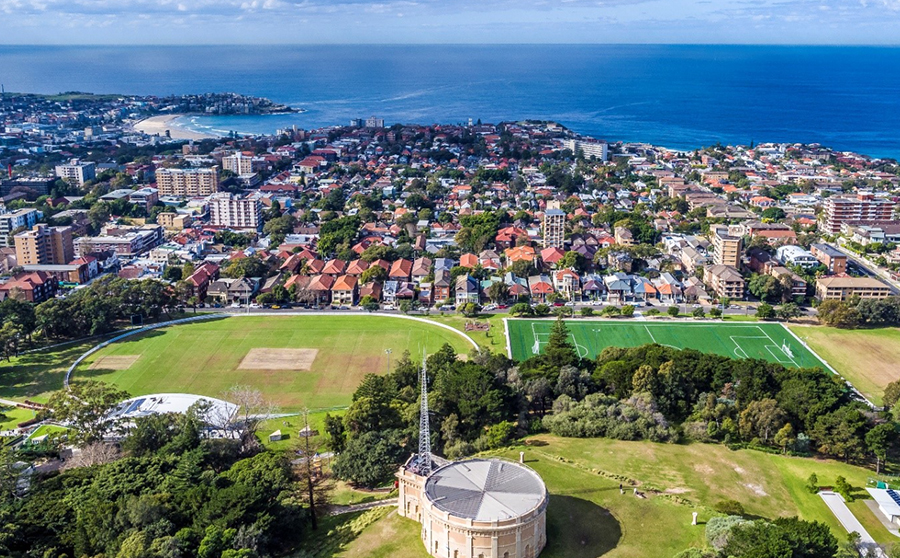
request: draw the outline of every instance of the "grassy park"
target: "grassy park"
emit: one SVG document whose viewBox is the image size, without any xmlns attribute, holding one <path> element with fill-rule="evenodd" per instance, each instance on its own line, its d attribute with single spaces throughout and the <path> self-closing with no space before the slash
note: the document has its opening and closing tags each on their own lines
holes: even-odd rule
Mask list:
<svg viewBox="0 0 900 558">
<path fill-rule="evenodd" d="M 446 342 L 462 353 L 467 353 L 472 347 L 463 337 L 445 329 L 396 318 L 364 315 L 325 316 L 255 316 L 251 315 L 180 325 L 153 331 L 115 343 L 90 356 L 77 369 L 74 380 L 90 378 L 112 383 L 134 395 L 176 391 L 217 397 L 232 385 L 249 385 L 261 390 L 266 397 L 284 409 L 322 409 L 347 405 L 353 392 L 365 374 L 386 372 L 389 358 L 398 358 L 406 350 L 418 355 L 424 350 L 432 353 Z"/>
<path fill-rule="evenodd" d="M 582 357 L 595 358 L 605 347 L 631 347 L 654 343 L 680 349 L 689 348 L 735 358 L 756 358 L 795 367 L 825 367 L 819 358 L 795 339 L 780 323 L 725 323 L 719 322 L 701 323 L 575 320 L 566 322 L 576 349 Z M 523 360 L 541 352 L 546 345 L 553 320 L 508 320 L 508 325 L 512 357 L 517 360 Z"/>
<path fill-rule="evenodd" d="M 828 362 L 868 398 L 876 404 L 880 404 L 884 389 L 887 384 L 900 378 L 900 368 L 896 367 L 900 359 L 900 329 L 893 328 L 846 330 L 839 328 L 791 326 L 792 331 Z"/>
<path fill-rule="evenodd" d="M 528 438 L 523 445 L 498 452 L 503 457 L 517 460 L 519 451 L 526 451 L 526 463 L 542 476 L 552 497 L 548 509 L 548 545 L 541 558 L 637 558 L 649 556 L 672 556 L 690 546 L 702 546 L 704 539 L 703 523 L 715 514 L 712 509 L 718 501 L 736 499 L 751 517 L 797 516 L 826 523 L 841 541 L 847 535 L 820 497 L 809 493 L 805 487 L 809 474 L 816 473 L 822 486 L 833 484 L 836 477 L 842 474 L 853 486 L 856 497 L 868 497 L 862 488 L 871 471 L 830 460 L 788 457 L 749 450 L 732 451 L 721 445 L 693 444 L 662 444 L 596 439 L 568 439 L 545 434 Z M 419 539 L 420 525 L 391 511 L 378 513 L 377 520 L 337 548 L 315 555 L 325 557 L 388 556 L 399 558 L 424 558 L 427 554 Z M 876 540 L 883 543 L 900 542 L 877 522 L 861 499 L 850 506 Z M 353 514 L 330 519 L 330 529 L 359 519 Z M 699 512 L 700 526 L 691 527 L 691 512 Z M 632 485 L 646 497 L 634 497 Z M 621 482 L 627 487 L 623 496 L 618 489 Z"/>
</svg>

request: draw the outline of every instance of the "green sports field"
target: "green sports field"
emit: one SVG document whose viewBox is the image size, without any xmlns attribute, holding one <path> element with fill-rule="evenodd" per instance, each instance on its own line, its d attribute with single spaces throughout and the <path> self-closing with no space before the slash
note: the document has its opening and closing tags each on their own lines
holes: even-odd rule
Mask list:
<svg viewBox="0 0 900 558">
<path fill-rule="evenodd" d="M 432 354 L 446 342 L 460 353 L 466 354 L 473 348 L 462 335 L 439 327 L 404 319 L 369 315 L 296 316 L 240 316 L 169 327 L 117 342 L 88 357 L 73 374 L 73 381 L 90 378 L 112 383 L 134 395 L 171 392 L 183 392 L 217 397 L 233 385 L 248 385 L 256 388 L 285 411 L 329 408 L 349 405 L 351 396 L 365 374 L 386 372 L 389 358 L 385 351 L 390 348 L 392 363 L 406 350 L 420 356 L 423 349 Z M 296 355 L 280 349 L 305 350 L 306 364 L 293 366 L 290 359 Z M 249 364 L 247 359 L 251 350 L 268 352 Z"/>
<path fill-rule="evenodd" d="M 570 320 L 566 322 L 576 349 L 582 357 L 594 358 L 606 347 L 633 347 L 651 343 L 682 349 L 687 348 L 734 358 L 757 358 L 794 367 L 819 367 L 827 369 L 823 362 L 779 323 L 714 323 Z M 512 359 L 523 360 L 539 353 L 546 344 L 553 320 L 517 320 L 509 319 L 507 323 Z"/>
</svg>

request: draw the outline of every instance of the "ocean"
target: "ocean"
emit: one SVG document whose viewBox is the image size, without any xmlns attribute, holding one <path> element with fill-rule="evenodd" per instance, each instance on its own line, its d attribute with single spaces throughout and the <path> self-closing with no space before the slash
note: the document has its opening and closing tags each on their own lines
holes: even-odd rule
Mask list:
<svg viewBox="0 0 900 558">
<path fill-rule="evenodd" d="M 84 47 L 0 46 L 0 81 L 7 91 L 50 93 L 73 91 L 156 95 L 232 91 L 265 97 L 303 109 L 301 114 L 259 116 L 195 117 L 180 120 L 180 124 L 200 132 L 270 133 L 294 125 L 303 128 L 346 124 L 351 119 L 376 115 L 388 123 L 456 123 L 480 119 L 485 122 L 524 119 L 553 119 L 580 133 L 612 141 L 642 141 L 685 150 L 715 143 L 786 142 L 816 143 L 879 157 L 900 158 L 900 48 L 878 47 L 599 45 L 474 45 L 348 46 L 175 46 Z"/>
</svg>

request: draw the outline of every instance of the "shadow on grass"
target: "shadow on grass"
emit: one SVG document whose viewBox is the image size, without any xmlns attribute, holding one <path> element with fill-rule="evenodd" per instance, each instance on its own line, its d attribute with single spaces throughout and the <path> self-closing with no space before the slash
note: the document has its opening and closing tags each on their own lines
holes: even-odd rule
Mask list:
<svg viewBox="0 0 900 558">
<path fill-rule="evenodd" d="M 597 558 L 608 553 L 617 547 L 622 536 L 621 526 L 616 518 L 606 509 L 590 501 L 568 495 L 551 495 L 547 515 L 547 534 L 548 544 L 541 554 L 542 558 Z"/>
</svg>

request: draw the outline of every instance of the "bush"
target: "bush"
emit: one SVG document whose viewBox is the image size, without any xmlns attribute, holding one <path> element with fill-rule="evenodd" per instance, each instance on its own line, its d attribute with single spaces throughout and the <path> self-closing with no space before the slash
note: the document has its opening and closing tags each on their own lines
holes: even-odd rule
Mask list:
<svg viewBox="0 0 900 558">
<path fill-rule="evenodd" d="M 848 502 L 854 501 L 854 498 L 851 493 L 852 487 L 843 476 L 837 476 L 835 483 L 835 491 L 841 495 Z"/>
<path fill-rule="evenodd" d="M 725 517 L 714 517 L 709 520 L 706 525 L 705 533 L 708 543 L 715 549 L 719 551 L 726 546 L 732 530 L 736 527 L 747 522 L 745 519 L 739 516 L 729 516 Z"/>
<path fill-rule="evenodd" d="M 809 493 L 814 494 L 818 493 L 818 478 L 816 474 L 812 473 L 807 480 L 806 488 Z"/>
<path fill-rule="evenodd" d="M 742 516 L 745 514 L 745 510 L 740 502 L 733 500 L 721 500 L 715 504 L 714 509 L 720 513 L 731 516 Z"/>
<path fill-rule="evenodd" d="M 709 316 L 716 319 L 720 318 L 722 315 L 722 310 L 718 308 L 712 308 L 709 312 Z"/>
<path fill-rule="evenodd" d="M 699 308 L 695 308 L 692 312 L 692 316 L 695 318 L 704 318 L 705 316 L 705 312 L 702 307 L 697 307 Z"/>
<path fill-rule="evenodd" d="M 656 316 L 661 314 L 660 310 L 656 308 L 650 308 L 644 312 L 644 315 L 649 316 Z"/>
<path fill-rule="evenodd" d="M 580 309 L 580 314 L 585 317 L 589 317 L 594 315 L 594 309 L 590 307 L 584 307 Z"/>
<path fill-rule="evenodd" d="M 671 317 L 678 317 L 680 310 L 678 306 L 670 306 L 667 310 L 667 314 Z"/>
<path fill-rule="evenodd" d="M 621 308 L 620 314 L 624 317 L 631 317 L 634 315 L 635 307 L 632 305 L 625 305 Z"/>
<path fill-rule="evenodd" d="M 545 304 L 539 304 L 534 307 L 534 314 L 537 316 L 546 316 L 550 314 L 550 307 Z"/>
</svg>

